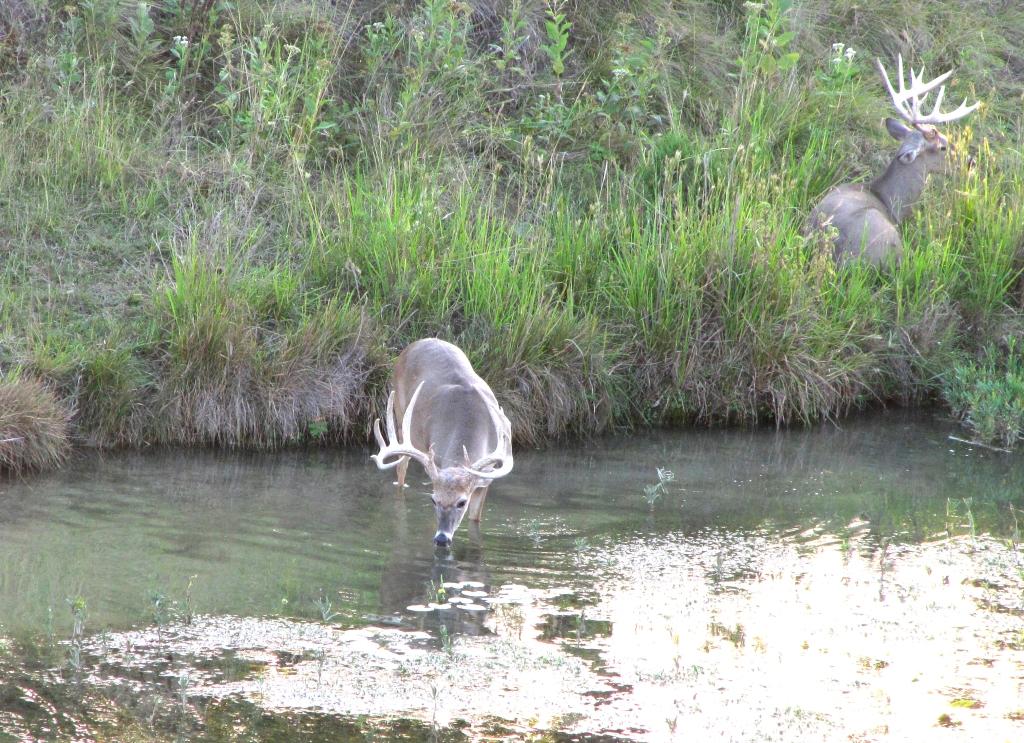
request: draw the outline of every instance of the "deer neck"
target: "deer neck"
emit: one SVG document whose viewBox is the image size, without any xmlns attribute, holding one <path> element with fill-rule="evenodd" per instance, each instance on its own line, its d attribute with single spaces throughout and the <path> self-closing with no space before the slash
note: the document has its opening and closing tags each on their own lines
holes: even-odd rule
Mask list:
<svg viewBox="0 0 1024 743">
<path fill-rule="evenodd" d="M 909 164 L 905 164 L 894 158 L 883 175 L 871 183 L 870 190 L 885 206 L 894 222 L 899 224 L 908 216 L 920 198 L 927 180 L 927 174 L 922 161 L 918 159 Z"/>
</svg>

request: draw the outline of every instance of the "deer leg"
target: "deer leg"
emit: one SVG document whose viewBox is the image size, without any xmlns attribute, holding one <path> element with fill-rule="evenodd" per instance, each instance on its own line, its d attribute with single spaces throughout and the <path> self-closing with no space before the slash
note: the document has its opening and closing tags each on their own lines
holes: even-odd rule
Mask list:
<svg viewBox="0 0 1024 743">
<path fill-rule="evenodd" d="M 402 457 L 397 467 L 397 481 L 396 483 L 399 488 L 405 488 L 405 479 L 410 460 L 410 457 Z"/>
<path fill-rule="evenodd" d="M 484 502 L 488 491 L 488 486 L 484 486 L 476 489 L 471 497 L 467 512 L 468 519 L 472 522 L 480 523 Z"/>
</svg>

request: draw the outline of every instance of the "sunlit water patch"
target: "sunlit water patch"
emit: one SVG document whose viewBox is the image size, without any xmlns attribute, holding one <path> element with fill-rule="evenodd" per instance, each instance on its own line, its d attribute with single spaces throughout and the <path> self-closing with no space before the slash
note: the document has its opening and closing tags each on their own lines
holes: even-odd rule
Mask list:
<svg viewBox="0 0 1024 743">
<path fill-rule="evenodd" d="M 496 727 L 509 731 L 552 730 L 645 740 L 706 736 L 739 741 L 759 739 L 769 732 L 783 739 L 926 740 L 948 726 L 969 740 L 1019 740 L 1024 702 L 1024 564 L 1018 554 L 997 539 L 961 537 L 936 543 L 869 548 L 855 543 L 806 548 L 762 539 L 717 534 L 715 539 L 654 539 L 579 555 L 580 568 L 601 580 L 600 600 L 583 606 L 568 589 L 536 590 L 507 584 L 482 596 L 488 606 L 479 635 L 448 636 L 411 628 L 422 619 L 410 614 L 408 626 L 348 628 L 284 618 L 204 616 L 183 624 L 105 635 L 89 642 L 91 684 L 132 685 L 139 696 L 166 687 L 200 700 L 240 699 L 268 711 L 324 713 L 346 717 L 411 718 L 445 729 L 457 721 L 464 734 Z M 439 613 L 459 610 L 450 602 L 433 609 Z"/>
<path fill-rule="evenodd" d="M 399 496 L 361 454 L 293 453 L 265 456 L 178 452 L 83 460 L 75 469 L 0 489 L 0 634 L 13 639 L 0 645 L 0 740 L 20 739 L 395 740 L 514 739 L 542 733 L 556 739 L 858 741 L 1024 741 L 1024 560 L 1018 547 L 1024 481 L 1021 460 L 950 443 L 944 422 L 900 413 L 807 431 L 693 432 L 600 441 L 576 448 L 517 454 L 516 473 L 494 487 L 480 531 L 464 525 L 451 552 L 433 550 L 430 502 L 418 486 Z"/>
</svg>

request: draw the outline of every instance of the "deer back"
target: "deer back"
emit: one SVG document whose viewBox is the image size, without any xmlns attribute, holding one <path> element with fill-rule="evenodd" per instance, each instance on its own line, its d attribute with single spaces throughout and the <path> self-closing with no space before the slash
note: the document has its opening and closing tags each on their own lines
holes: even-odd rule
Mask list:
<svg viewBox="0 0 1024 743">
<path fill-rule="evenodd" d="M 400 355 L 395 366 L 393 384 L 396 393 L 395 413 L 401 419 L 412 395 L 420 384 L 424 383 L 412 416 L 412 445 L 426 452 L 433 445 L 437 465 L 441 468 L 466 464 L 466 453 L 471 463 L 493 450 L 499 441 L 489 406 L 497 408 L 498 404 L 490 387 L 473 369 L 467 357 L 458 347 L 439 339 L 429 338 L 411 343 Z"/>
</svg>

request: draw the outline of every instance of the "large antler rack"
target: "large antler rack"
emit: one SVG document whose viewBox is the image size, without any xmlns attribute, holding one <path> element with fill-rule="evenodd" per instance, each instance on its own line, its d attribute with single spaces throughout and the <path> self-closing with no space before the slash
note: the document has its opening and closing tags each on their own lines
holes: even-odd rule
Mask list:
<svg viewBox="0 0 1024 743">
<path fill-rule="evenodd" d="M 924 68 L 918 73 L 910 68 L 910 88 L 904 88 L 904 75 L 902 55 L 897 56 L 897 67 L 899 90 L 895 90 L 881 61 L 876 58 L 876 63 L 895 106 L 901 117 L 913 126 L 942 124 L 957 120 L 968 115 L 980 106 L 980 101 L 968 106 L 965 99 L 957 109 L 949 112 L 942 112 L 941 107 L 945 90 L 944 83 L 954 71 L 950 70 L 927 82 L 923 80 Z M 932 112 L 926 115 L 922 114 L 921 107 L 927 97 L 938 86 L 940 86 Z"/>
</svg>

